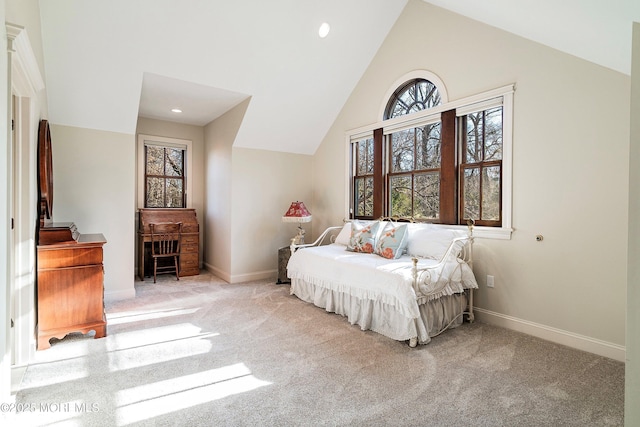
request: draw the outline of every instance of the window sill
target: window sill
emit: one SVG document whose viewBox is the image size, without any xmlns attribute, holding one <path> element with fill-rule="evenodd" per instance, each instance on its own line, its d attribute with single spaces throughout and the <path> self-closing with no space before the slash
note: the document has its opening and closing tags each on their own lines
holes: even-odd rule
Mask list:
<svg viewBox="0 0 640 427">
<path fill-rule="evenodd" d="M 482 238 L 500 240 L 510 240 L 512 234 L 514 230 L 512 228 L 498 227 L 474 226 L 473 231 L 474 237 L 478 238 Z M 451 226 L 446 228 L 454 228 L 460 230 L 467 231 L 469 227 L 460 225 L 458 226 Z"/>
</svg>

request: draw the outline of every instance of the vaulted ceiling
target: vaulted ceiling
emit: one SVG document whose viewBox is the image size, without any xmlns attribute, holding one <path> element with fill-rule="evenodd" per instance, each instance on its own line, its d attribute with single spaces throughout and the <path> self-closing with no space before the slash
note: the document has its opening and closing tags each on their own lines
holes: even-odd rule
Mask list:
<svg viewBox="0 0 640 427">
<path fill-rule="evenodd" d="M 138 116 L 174 121 L 204 126 L 249 97 L 250 101 L 234 146 L 307 154 L 313 154 L 408 1 L 417 0 L 191 0 L 187 2 L 178 0 L 49 0 L 40 2 L 49 120 L 57 124 L 134 134 Z M 605 2 L 598 0 L 531 0 L 514 2 L 510 0 L 424 0 L 439 6 L 626 74 L 630 73 L 632 20 L 640 21 L 640 0 Z M 318 37 L 318 28 L 325 21 L 332 26 L 327 38 Z M 182 108 L 182 114 L 170 113 L 171 108 Z"/>
</svg>

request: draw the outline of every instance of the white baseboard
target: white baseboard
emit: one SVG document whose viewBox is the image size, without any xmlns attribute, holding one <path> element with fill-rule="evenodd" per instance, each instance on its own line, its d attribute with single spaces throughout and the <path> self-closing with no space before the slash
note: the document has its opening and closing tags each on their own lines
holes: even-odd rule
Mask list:
<svg viewBox="0 0 640 427">
<path fill-rule="evenodd" d="M 276 281 L 277 275 L 277 270 L 268 270 L 264 271 L 243 274 L 237 275 L 232 276 L 230 283 L 239 283 L 251 281 L 260 280 L 273 279 L 273 283 L 277 282 Z"/>
<path fill-rule="evenodd" d="M 530 335 L 549 341 L 619 361 L 625 362 L 626 352 L 626 347 L 585 336 L 558 329 L 483 309 L 474 307 L 474 313 L 477 320 L 481 322 L 498 326 Z"/>
<path fill-rule="evenodd" d="M 229 283 L 231 283 L 231 277 L 229 273 L 221 270 L 209 264 L 203 262 L 203 266 L 206 270 L 214 275 L 219 278 Z"/>
<path fill-rule="evenodd" d="M 104 296 L 105 301 L 116 301 L 130 299 L 135 298 L 135 288 L 133 287 L 127 290 L 109 291 L 105 291 Z"/>
<path fill-rule="evenodd" d="M 237 275 L 232 275 L 227 272 L 221 270 L 210 265 L 205 263 L 204 266 L 206 270 L 210 272 L 216 276 L 229 283 L 239 283 L 257 280 L 273 279 L 274 283 L 276 282 L 277 274 L 278 274 L 277 270 L 268 270 L 250 273 L 241 274 Z"/>
</svg>

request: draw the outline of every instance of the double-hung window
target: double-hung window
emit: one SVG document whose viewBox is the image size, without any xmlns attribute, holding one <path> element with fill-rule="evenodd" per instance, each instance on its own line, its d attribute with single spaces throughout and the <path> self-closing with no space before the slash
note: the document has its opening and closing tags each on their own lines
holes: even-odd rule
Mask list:
<svg viewBox="0 0 640 427">
<path fill-rule="evenodd" d="M 190 177 L 191 151 L 192 141 L 145 135 L 138 135 L 138 208 L 188 208 L 188 196 L 190 192 Z"/>
<path fill-rule="evenodd" d="M 502 161 L 503 143 L 503 106 L 467 113 L 459 117 L 461 154 L 460 165 L 460 217 L 465 220 L 470 218 L 477 220 L 478 224 L 493 226 L 501 226 Z"/>
<path fill-rule="evenodd" d="M 354 209 L 358 217 L 373 217 L 374 213 L 373 209 L 374 205 L 373 193 L 374 183 L 374 141 L 372 137 L 361 140 L 354 144 L 355 156 L 355 172 L 353 180 L 354 186 Z"/>
<path fill-rule="evenodd" d="M 186 202 L 185 197 L 185 149 L 176 147 L 149 144 L 145 144 L 145 208 L 180 208 L 185 207 Z"/>
<path fill-rule="evenodd" d="M 453 102 L 442 103 L 437 86 L 427 79 L 417 78 L 406 82 L 394 91 L 386 104 L 384 121 L 347 133 L 351 157 L 351 176 L 349 216 L 353 218 L 372 219 L 383 216 L 411 218 L 418 221 L 458 225 L 473 219 L 479 226 L 510 228 L 511 167 L 509 161 L 511 146 L 511 112 L 513 85 Z"/>
<path fill-rule="evenodd" d="M 418 220 L 438 220 L 440 216 L 440 171 L 442 158 L 441 153 L 441 121 L 393 132 L 387 136 L 389 151 L 389 165 L 387 173 L 388 201 L 388 216 L 411 217 Z"/>
</svg>

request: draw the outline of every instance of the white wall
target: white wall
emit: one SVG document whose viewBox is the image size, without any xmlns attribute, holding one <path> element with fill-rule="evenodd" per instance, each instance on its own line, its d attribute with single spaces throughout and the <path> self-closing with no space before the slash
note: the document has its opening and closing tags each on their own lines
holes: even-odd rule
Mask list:
<svg viewBox="0 0 640 427">
<path fill-rule="evenodd" d="M 191 194 L 187 194 L 189 206 L 195 209 L 199 223 L 200 239 L 200 255 L 199 262 L 202 266 L 205 230 L 204 213 L 204 194 L 205 182 L 204 178 L 205 174 L 204 167 L 204 128 L 200 126 L 187 125 L 183 124 L 138 117 L 136 133 L 140 134 L 188 140 L 192 141 L 192 160 L 191 181 L 192 189 Z M 134 212 L 134 220 L 137 221 L 137 209 Z"/>
<path fill-rule="evenodd" d="M 628 266 L 626 354 L 625 385 L 625 425 L 631 426 L 640 425 L 640 340 L 638 336 L 638 330 L 640 330 L 640 287 L 640 188 L 638 184 L 640 180 L 640 23 L 634 23 L 633 36 L 633 47 L 631 81 L 631 136 L 629 170 L 629 243 Z"/>
<path fill-rule="evenodd" d="M 8 223 L 9 219 L 9 204 L 10 162 L 8 138 L 8 116 L 7 101 L 9 97 L 8 84 L 7 86 L 8 76 L 7 71 L 8 67 L 6 35 L 6 30 L 4 26 L 0 26 L 0 83 L 0 101 L 0 150 L 0 197 L 0 224 L 4 224 L 0 229 L 0 273 L 0 297 L 3 301 L 0 305 L 0 399 L 4 398 L 10 394 L 10 379 L 11 351 L 9 337 L 9 329 L 10 319 L 9 312 L 10 294 L 8 260 L 10 248 Z M 0 0 L 0 22 L 5 22 L 5 2 Z"/>
<path fill-rule="evenodd" d="M 134 243 L 135 239 L 134 218 L 132 212 L 135 207 L 135 136 L 131 135 L 51 124 L 53 163 L 54 196 L 53 217 L 54 222 L 74 222 L 80 233 L 103 233 L 108 242 L 104 247 L 105 299 L 122 299 L 134 297 Z"/>
<path fill-rule="evenodd" d="M 513 152 L 513 236 L 507 241 L 476 239 L 474 267 L 481 287 L 476 294 L 480 320 L 492 322 L 619 359 L 624 358 L 625 332 L 629 114 L 629 77 L 444 10 L 419 0 L 410 1 L 325 138 L 314 159 L 314 204 L 321 206 L 329 222 L 338 222 L 343 218 L 345 193 L 344 179 L 334 172 L 345 163 L 345 131 L 375 122 L 387 92 L 398 78 L 413 70 L 426 69 L 438 75 L 447 87 L 450 101 L 515 82 Z M 485 288 L 486 274 L 495 276 L 495 289 Z M 543 242 L 535 242 L 536 233 L 544 236 Z"/>
</svg>

